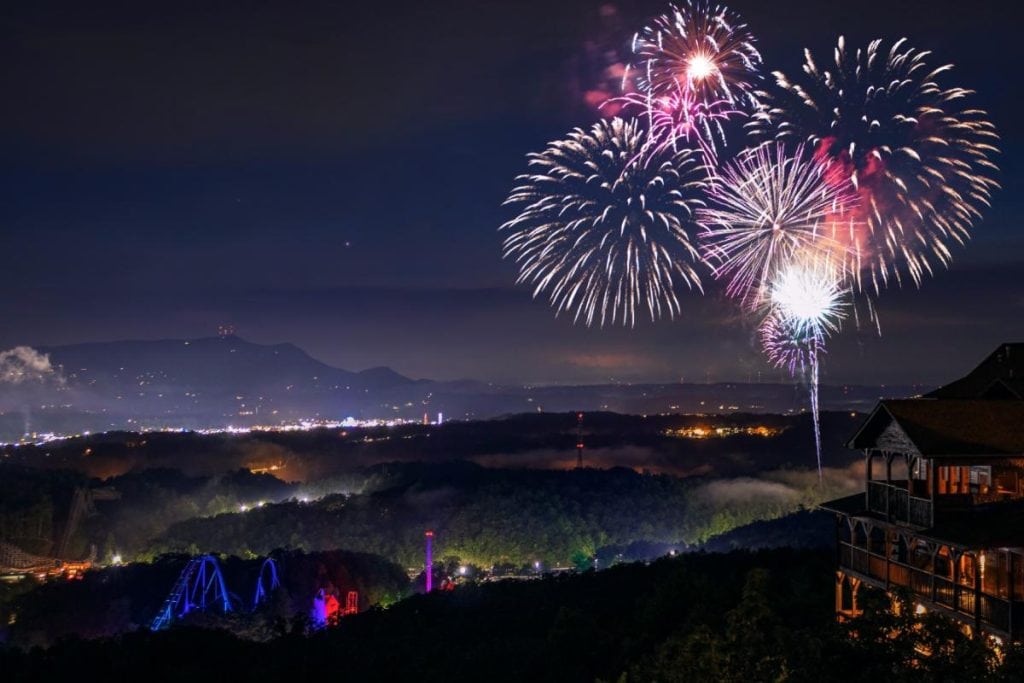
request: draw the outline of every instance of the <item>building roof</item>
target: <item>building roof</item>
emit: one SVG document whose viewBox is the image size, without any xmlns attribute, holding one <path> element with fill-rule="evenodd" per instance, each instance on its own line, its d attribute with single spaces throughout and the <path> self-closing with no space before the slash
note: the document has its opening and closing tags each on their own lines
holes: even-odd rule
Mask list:
<svg viewBox="0 0 1024 683">
<path fill-rule="evenodd" d="M 1000 398 L 1009 398 L 1024 399 L 1024 343 L 1003 343 L 967 375 L 955 381 L 941 387 L 925 395 L 926 398 L 947 399 L 962 399 L 985 398 L 996 384 L 996 390 L 1000 392 L 1008 390 L 1011 396 L 994 396 Z"/>
<path fill-rule="evenodd" d="M 984 456 L 1024 456 L 1024 401 L 972 399 L 968 400 L 920 398 L 922 399 L 882 400 L 848 444 L 849 448 L 882 450 L 916 454 L 927 457 Z"/>
</svg>

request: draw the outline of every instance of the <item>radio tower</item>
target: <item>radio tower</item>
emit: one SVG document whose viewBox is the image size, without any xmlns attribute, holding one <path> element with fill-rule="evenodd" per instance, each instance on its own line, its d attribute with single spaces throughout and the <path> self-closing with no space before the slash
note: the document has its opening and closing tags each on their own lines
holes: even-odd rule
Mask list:
<svg viewBox="0 0 1024 683">
<path fill-rule="evenodd" d="M 577 469 L 583 468 L 583 453 L 584 445 L 582 437 L 582 426 L 584 414 L 580 411 L 577 415 L 577 442 L 576 446 L 577 450 L 577 461 L 576 465 Z"/>
<path fill-rule="evenodd" d="M 425 574 L 425 592 L 430 593 L 432 589 L 432 542 L 434 534 L 432 530 L 425 531 L 426 543 Z"/>
</svg>

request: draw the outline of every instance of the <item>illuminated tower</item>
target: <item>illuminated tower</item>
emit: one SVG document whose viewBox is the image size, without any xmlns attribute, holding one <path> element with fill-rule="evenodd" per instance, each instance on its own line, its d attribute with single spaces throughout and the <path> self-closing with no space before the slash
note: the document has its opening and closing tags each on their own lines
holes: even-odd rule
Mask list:
<svg viewBox="0 0 1024 683">
<path fill-rule="evenodd" d="M 358 591 L 348 591 L 346 599 L 346 603 L 344 611 L 345 615 L 358 614 Z"/>
<path fill-rule="evenodd" d="M 576 468 L 583 468 L 583 453 L 584 445 L 582 437 L 582 426 L 584 414 L 580 411 L 577 415 L 577 442 L 576 446 L 577 450 L 577 459 Z"/>
<path fill-rule="evenodd" d="M 432 591 L 432 544 L 434 533 L 430 530 L 425 532 L 426 542 L 425 574 L 426 580 L 425 586 L 427 594 Z"/>
</svg>

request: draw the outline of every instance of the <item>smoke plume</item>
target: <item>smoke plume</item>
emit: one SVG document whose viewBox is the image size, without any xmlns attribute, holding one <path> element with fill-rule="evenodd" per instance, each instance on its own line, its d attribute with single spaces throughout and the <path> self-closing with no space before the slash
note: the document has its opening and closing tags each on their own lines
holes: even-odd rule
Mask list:
<svg viewBox="0 0 1024 683">
<path fill-rule="evenodd" d="M 42 354 L 27 346 L 18 346 L 0 353 L 0 383 L 17 385 L 29 382 L 41 382 L 51 379 L 61 380 L 61 374 L 52 366 L 48 354 Z"/>
</svg>

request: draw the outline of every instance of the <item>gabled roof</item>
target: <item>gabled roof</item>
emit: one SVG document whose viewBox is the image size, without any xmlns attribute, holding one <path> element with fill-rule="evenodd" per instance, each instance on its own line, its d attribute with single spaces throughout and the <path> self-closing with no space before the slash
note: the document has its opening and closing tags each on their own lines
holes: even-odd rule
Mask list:
<svg viewBox="0 0 1024 683">
<path fill-rule="evenodd" d="M 947 399 L 971 399 L 985 397 L 995 384 L 999 383 L 1002 390 L 1007 390 L 1018 399 L 1024 398 L 1024 343 L 1003 343 L 967 375 L 955 381 L 941 387 L 925 395 L 926 398 Z M 1007 398 L 998 394 L 992 397 Z"/>
<path fill-rule="evenodd" d="M 959 456 L 1024 456 L 1024 400 L 940 400 L 924 398 L 920 399 L 884 400 L 879 404 L 848 444 L 849 448 L 886 450 L 896 452 L 915 452 L 926 457 Z"/>
</svg>

